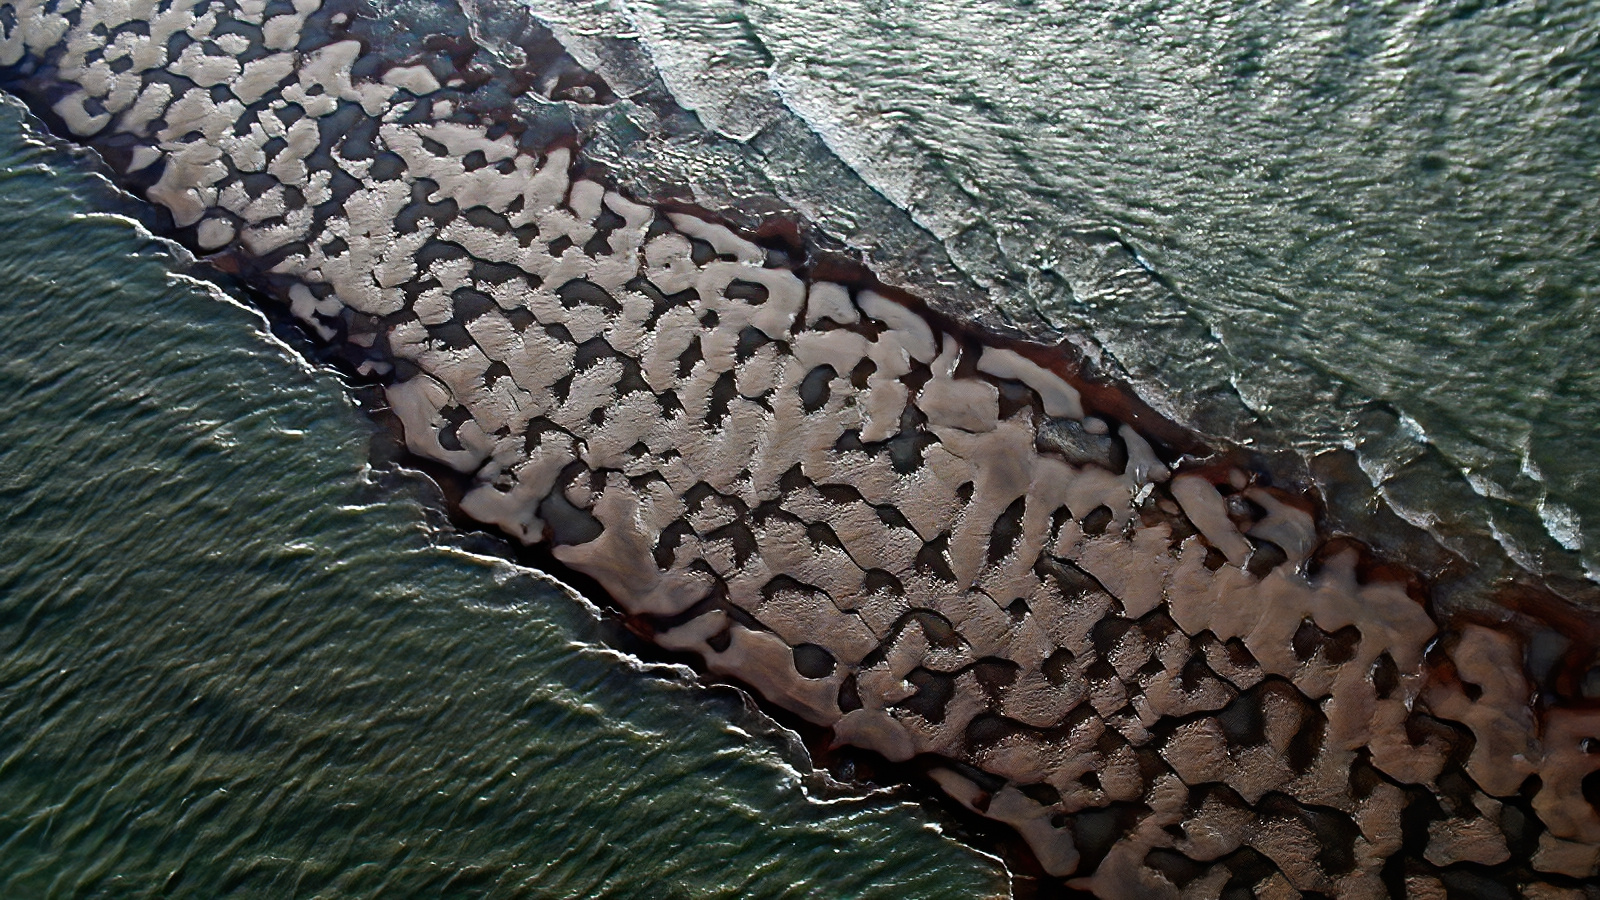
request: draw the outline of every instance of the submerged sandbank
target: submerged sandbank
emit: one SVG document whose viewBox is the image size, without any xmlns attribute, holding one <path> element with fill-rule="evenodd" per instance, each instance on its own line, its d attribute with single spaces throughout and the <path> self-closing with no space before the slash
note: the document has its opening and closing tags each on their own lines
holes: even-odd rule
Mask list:
<svg viewBox="0 0 1600 900">
<path fill-rule="evenodd" d="M 1486 615 L 1433 609 L 1425 577 L 1379 562 L 1357 542 L 1318 528 L 1318 502 L 1196 438 L 1087 372 L 1073 353 L 977 331 L 807 244 L 794 227 L 746 233 L 689 206 L 633 199 L 573 160 L 572 146 L 609 91 L 528 27 L 522 60 L 491 56 L 447 30 L 378 45 L 391 25 L 359 2 L 8 3 L 0 57 L 8 85 L 63 135 L 98 149 L 124 185 L 164 209 L 169 232 L 277 299 L 318 338 L 342 349 L 354 370 L 380 380 L 411 451 L 468 479 L 459 509 L 595 579 L 639 628 L 776 705 L 892 762 L 917 761 L 955 802 L 1017 830 L 1046 874 L 1102 896 L 1326 893 L 1349 897 L 1446 890 L 1466 877 L 1496 877 L 1530 897 L 1561 896 L 1600 872 L 1600 715 L 1592 619 L 1534 595 Z"/>
</svg>

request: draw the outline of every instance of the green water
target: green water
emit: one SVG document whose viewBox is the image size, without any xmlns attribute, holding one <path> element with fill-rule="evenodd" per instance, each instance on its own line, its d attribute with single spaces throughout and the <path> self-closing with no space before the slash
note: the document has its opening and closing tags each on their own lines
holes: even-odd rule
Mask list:
<svg viewBox="0 0 1600 900">
<path fill-rule="evenodd" d="M 333 376 L 304 365 L 250 310 L 182 274 L 187 264 L 125 220 L 93 212 L 119 206 L 82 163 L 27 142 L 15 105 L 0 109 L 0 519 L 0 896 L 980 896 L 1005 890 L 998 867 L 931 829 L 928 813 L 896 796 L 838 797 L 787 738 L 730 692 L 616 654 L 592 611 L 540 576 L 470 552 L 440 529 L 426 483 L 367 471 L 370 428 Z M 745 200 L 771 193 L 918 288 L 955 296 L 972 315 L 1040 322 L 1092 337 L 1157 405 L 1216 433 L 1324 458 L 1337 447 L 1355 452 L 1362 468 L 1345 471 L 1470 559 L 1504 554 L 1534 572 L 1600 578 L 1600 382 L 1594 362 L 1600 311 L 1600 21 L 1595 1 L 1415 4 L 954 2 L 950 0 L 521 0 L 625 94 L 658 82 L 707 129 L 666 128 L 639 109 L 596 124 L 589 151 L 636 181 Z M 1111 232 L 1140 257 L 1109 272 L 1089 236 Z"/>
<path fill-rule="evenodd" d="M 330 373 L 311 368 L 269 335 L 259 315 L 184 273 L 185 262 L 123 218 L 92 212 L 114 206 L 109 190 L 80 163 L 28 139 L 16 104 L 0 101 L 0 505 L 0 897 L 971 897 L 1004 893 L 1004 875 L 993 862 L 941 835 L 921 808 L 893 795 L 841 796 L 808 770 L 802 753 L 729 690 L 701 687 L 676 668 L 639 666 L 605 647 L 596 615 L 542 575 L 468 552 L 436 529 L 425 484 L 384 485 L 367 466 L 371 428 Z"/>
</svg>

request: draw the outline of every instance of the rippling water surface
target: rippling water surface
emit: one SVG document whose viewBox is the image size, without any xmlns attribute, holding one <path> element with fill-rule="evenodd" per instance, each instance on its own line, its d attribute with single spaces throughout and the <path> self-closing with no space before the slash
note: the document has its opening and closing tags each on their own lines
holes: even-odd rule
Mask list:
<svg viewBox="0 0 1600 900">
<path fill-rule="evenodd" d="M 939 835 L 922 809 L 889 797 L 825 799 L 801 752 L 730 692 L 700 688 L 675 669 L 640 667 L 606 648 L 604 627 L 557 583 L 480 555 L 439 531 L 425 483 L 368 470 L 370 427 L 332 375 L 307 366 L 251 313 L 125 219 L 87 164 L 31 142 L 16 106 L 0 115 L 0 500 L 0 895 L 379 895 L 971 897 L 1004 890 L 993 863 Z M 1343 447 L 1393 506 L 1469 558 L 1497 554 L 1555 576 L 1600 572 L 1600 154 L 1600 7 L 1594 3 L 1410 4 L 954 2 L 950 0 L 526 0 L 573 54 L 627 96 L 661 91 L 697 114 L 700 130 L 666 127 L 625 102 L 592 129 L 590 153 L 637 185 L 673 184 L 709 205 L 770 194 L 911 286 L 944 297 L 985 322 L 1088 336 L 1148 397 L 1182 421 L 1265 448 L 1293 448 L 1318 472 Z"/>
<path fill-rule="evenodd" d="M 997 309 L 1016 323 L 1089 334 L 1156 404 L 1214 433 L 1315 457 L 1338 447 L 1358 451 L 1366 475 L 1401 513 L 1471 559 L 1506 554 L 1534 572 L 1600 575 L 1600 370 L 1591 364 L 1600 330 L 1600 6 L 1590 2 L 1435 3 L 993 2 L 866 0 L 526 0 L 582 58 L 587 52 L 623 82 L 652 66 L 676 100 L 697 112 L 715 138 L 680 142 L 665 162 L 658 143 L 644 145 L 631 163 L 686 174 L 711 194 L 732 160 L 762 174 L 786 200 L 927 288 L 944 279 L 978 316 Z M 1132 265 L 1106 266 L 1101 247 L 1108 233 L 1132 254 Z M 827 149 L 808 156 L 802 133 Z"/>
<path fill-rule="evenodd" d="M 0 428 L 0 896 L 327 897 L 392 896 L 973 897 L 1004 891 L 998 868 L 935 831 L 921 808 L 891 797 L 834 796 L 783 734 L 728 691 L 700 688 L 677 669 L 641 667 L 607 648 L 599 620 L 555 582 L 467 549 L 436 530 L 424 484 L 368 470 L 370 427 L 331 374 L 307 366 L 229 295 L 184 275 L 186 264 L 127 220 L 94 212 L 117 204 L 86 166 L 27 140 L 17 106 L 0 102 L 0 394 L 8 399 Z"/>
</svg>

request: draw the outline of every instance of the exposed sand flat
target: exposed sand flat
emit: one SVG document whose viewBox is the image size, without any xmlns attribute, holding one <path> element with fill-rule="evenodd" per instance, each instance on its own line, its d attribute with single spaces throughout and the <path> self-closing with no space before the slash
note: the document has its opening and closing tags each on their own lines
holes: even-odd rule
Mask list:
<svg viewBox="0 0 1600 900">
<path fill-rule="evenodd" d="M 1401 582 L 1361 579 L 1356 549 L 1326 543 L 1303 505 L 1237 471 L 1174 472 L 1138 431 L 1087 408 L 1077 386 L 1012 343 L 952 335 L 912 306 L 872 289 L 806 278 L 748 237 L 688 212 L 657 210 L 574 173 L 569 148 L 525 145 L 515 133 L 462 111 L 462 82 L 444 52 L 390 60 L 344 33 L 359 4 L 0 0 L 0 65 L 21 65 L 14 88 L 73 137 L 100 149 L 194 246 L 244 259 L 315 335 L 359 347 L 372 371 L 393 372 L 386 392 L 412 451 L 471 478 L 461 509 L 524 543 L 550 541 L 557 559 L 596 580 L 666 648 L 697 653 L 710 671 L 741 680 L 772 702 L 892 761 L 932 760 L 935 781 L 961 805 L 1016 828 L 1046 872 L 1103 896 L 1211 897 L 1241 887 L 1264 897 L 1444 892 L 1440 870 L 1464 860 L 1491 865 L 1528 897 L 1580 896 L 1578 880 L 1600 875 L 1600 812 L 1584 790 L 1600 780 L 1600 710 L 1583 697 L 1535 696 L 1516 632 L 1438 622 Z"/>
</svg>

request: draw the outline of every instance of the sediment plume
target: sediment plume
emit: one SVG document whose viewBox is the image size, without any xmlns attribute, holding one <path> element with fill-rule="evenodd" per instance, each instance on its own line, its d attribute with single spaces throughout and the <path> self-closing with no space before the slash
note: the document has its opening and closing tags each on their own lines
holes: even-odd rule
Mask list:
<svg viewBox="0 0 1600 900">
<path fill-rule="evenodd" d="M 1320 532 L 1313 500 L 1269 486 L 1257 472 L 1180 455 L 1173 428 L 1081 381 L 1057 350 L 983 335 L 869 279 L 806 263 L 803 248 L 758 241 L 694 210 L 631 199 L 574 162 L 575 133 L 531 122 L 516 106 L 604 105 L 609 89 L 528 29 L 520 60 L 472 47 L 459 12 L 402 48 L 376 45 L 384 10 L 348 0 L 0 0 L 0 79 L 64 137 L 98 150 L 121 184 L 163 210 L 165 231 L 242 275 L 383 387 L 410 451 L 468 479 L 460 510 L 596 580 L 638 628 L 774 704 L 892 762 L 919 761 L 955 803 L 1016 830 L 1046 875 L 1102 897 L 1600 896 L 1600 709 L 1593 620 L 1531 604 L 1480 619 L 1436 615 L 1417 579 L 1388 577 L 1357 543 Z"/>
</svg>

